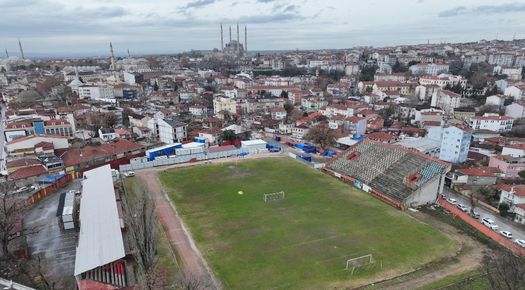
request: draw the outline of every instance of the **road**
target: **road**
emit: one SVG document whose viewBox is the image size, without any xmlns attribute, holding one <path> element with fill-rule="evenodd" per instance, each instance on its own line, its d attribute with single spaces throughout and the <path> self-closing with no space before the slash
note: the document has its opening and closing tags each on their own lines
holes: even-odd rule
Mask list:
<svg viewBox="0 0 525 290">
<path fill-rule="evenodd" d="M 0 110 L 1 114 L 0 119 L 0 172 L 6 170 L 6 160 L 7 156 L 5 146 L 5 137 L 4 132 L 6 121 L 6 107 L 5 103 L 1 102 L 0 103 Z"/>
<path fill-rule="evenodd" d="M 489 217 L 490 219 L 494 220 L 499 227 L 497 230 L 498 232 L 503 230 L 511 232 L 513 236 L 512 240 L 519 239 L 525 240 L 525 232 L 518 227 L 514 222 L 502 217 L 495 213 L 487 209 L 480 205 L 476 205 L 475 210 L 477 212 L 480 214 L 480 220 L 485 217 Z M 446 187 L 444 189 L 444 194 L 448 197 L 454 198 L 460 203 L 466 206 L 470 209 L 470 202 L 469 198 L 462 195 L 453 191 L 450 188 Z"/>
</svg>

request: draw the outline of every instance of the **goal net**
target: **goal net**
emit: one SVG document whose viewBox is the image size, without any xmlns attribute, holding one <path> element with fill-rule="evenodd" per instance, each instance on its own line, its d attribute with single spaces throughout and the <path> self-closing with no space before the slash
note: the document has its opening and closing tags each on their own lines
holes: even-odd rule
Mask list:
<svg viewBox="0 0 525 290">
<path fill-rule="evenodd" d="M 366 255 L 349 259 L 346 261 L 346 265 L 345 269 L 347 270 L 351 270 L 352 275 L 355 269 L 372 263 L 373 259 L 372 254 L 368 254 Z"/>
<path fill-rule="evenodd" d="M 285 198 L 285 192 L 283 191 L 278 191 L 280 192 L 268 193 L 263 195 L 263 201 L 267 203 L 272 201 L 281 200 Z"/>
</svg>

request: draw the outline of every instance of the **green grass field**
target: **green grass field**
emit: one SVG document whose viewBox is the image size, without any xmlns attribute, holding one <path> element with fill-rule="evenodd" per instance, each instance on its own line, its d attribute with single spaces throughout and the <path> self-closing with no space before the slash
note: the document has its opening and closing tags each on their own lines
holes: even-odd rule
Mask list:
<svg viewBox="0 0 525 290">
<path fill-rule="evenodd" d="M 160 174 L 160 178 L 190 230 L 199 247 L 226 289 L 314 289 L 350 286 L 410 270 L 429 262 L 452 254 L 457 245 L 435 229 L 334 178 L 287 158 L 271 158 L 224 164 L 202 165 L 165 171 Z M 347 259 L 371 253 L 376 263 L 357 271 L 352 275 L 344 269 Z M 263 201 L 263 193 L 286 191 L 286 199 L 268 204 Z M 244 191 L 242 196 L 237 191 Z"/>
</svg>

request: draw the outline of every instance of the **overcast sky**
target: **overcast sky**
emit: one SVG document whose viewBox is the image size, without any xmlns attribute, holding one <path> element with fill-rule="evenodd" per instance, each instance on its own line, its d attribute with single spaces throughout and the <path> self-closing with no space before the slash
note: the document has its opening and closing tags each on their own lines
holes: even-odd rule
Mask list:
<svg viewBox="0 0 525 290">
<path fill-rule="evenodd" d="M 378 46 L 448 41 L 455 42 L 484 39 L 512 39 L 515 32 L 517 38 L 525 38 L 525 1 L 485 0 L 271 0 L 84 0 L 0 0 L 0 48 L 7 48 L 13 55 L 18 53 L 17 39 L 21 38 L 26 54 L 109 54 L 108 42 L 112 41 L 117 55 L 124 55 L 128 48 L 132 54 L 159 53 L 170 53 L 196 49 L 209 50 L 220 46 L 220 23 L 224 24 L 225 42 L 228 38 L 228 25 L 248 25 L 248 50 L 259 50 L 341 48 L 362 45 Z M 241 28 L 241 42 L 244 35 Z M 234 38 L 236 34 L 232 26 Z"/>
</svg>

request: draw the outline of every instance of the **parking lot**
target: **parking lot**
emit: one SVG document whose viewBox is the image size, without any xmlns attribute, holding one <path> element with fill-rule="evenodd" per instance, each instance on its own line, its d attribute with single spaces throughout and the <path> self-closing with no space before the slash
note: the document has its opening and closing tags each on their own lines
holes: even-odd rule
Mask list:
<svg viewBox="0 0 525 290">
<path fill-rule="evenodd" d="M 64 188 L 48 196 L 30 208 L 26 215 L 24 220 L 28 222 L 23 225 L 27 229 L 36 228 L 38 232 L 27 235 L 27 241 L 29 249 L 29 254 L 34 255 L 43 254 L 45 258 L 45 263 L 51 267 L 45 267 L 53 270 L 52 276 L 56 279 L 66 277 L 72 277 L 74 272 L 75 252 L 78 236 L 78 232 L 74 230 L 63 231 L 56 216 L 60 194 L 73 189 L 80 189 L 80 180 L 75 180 Z"/>
</svg>

